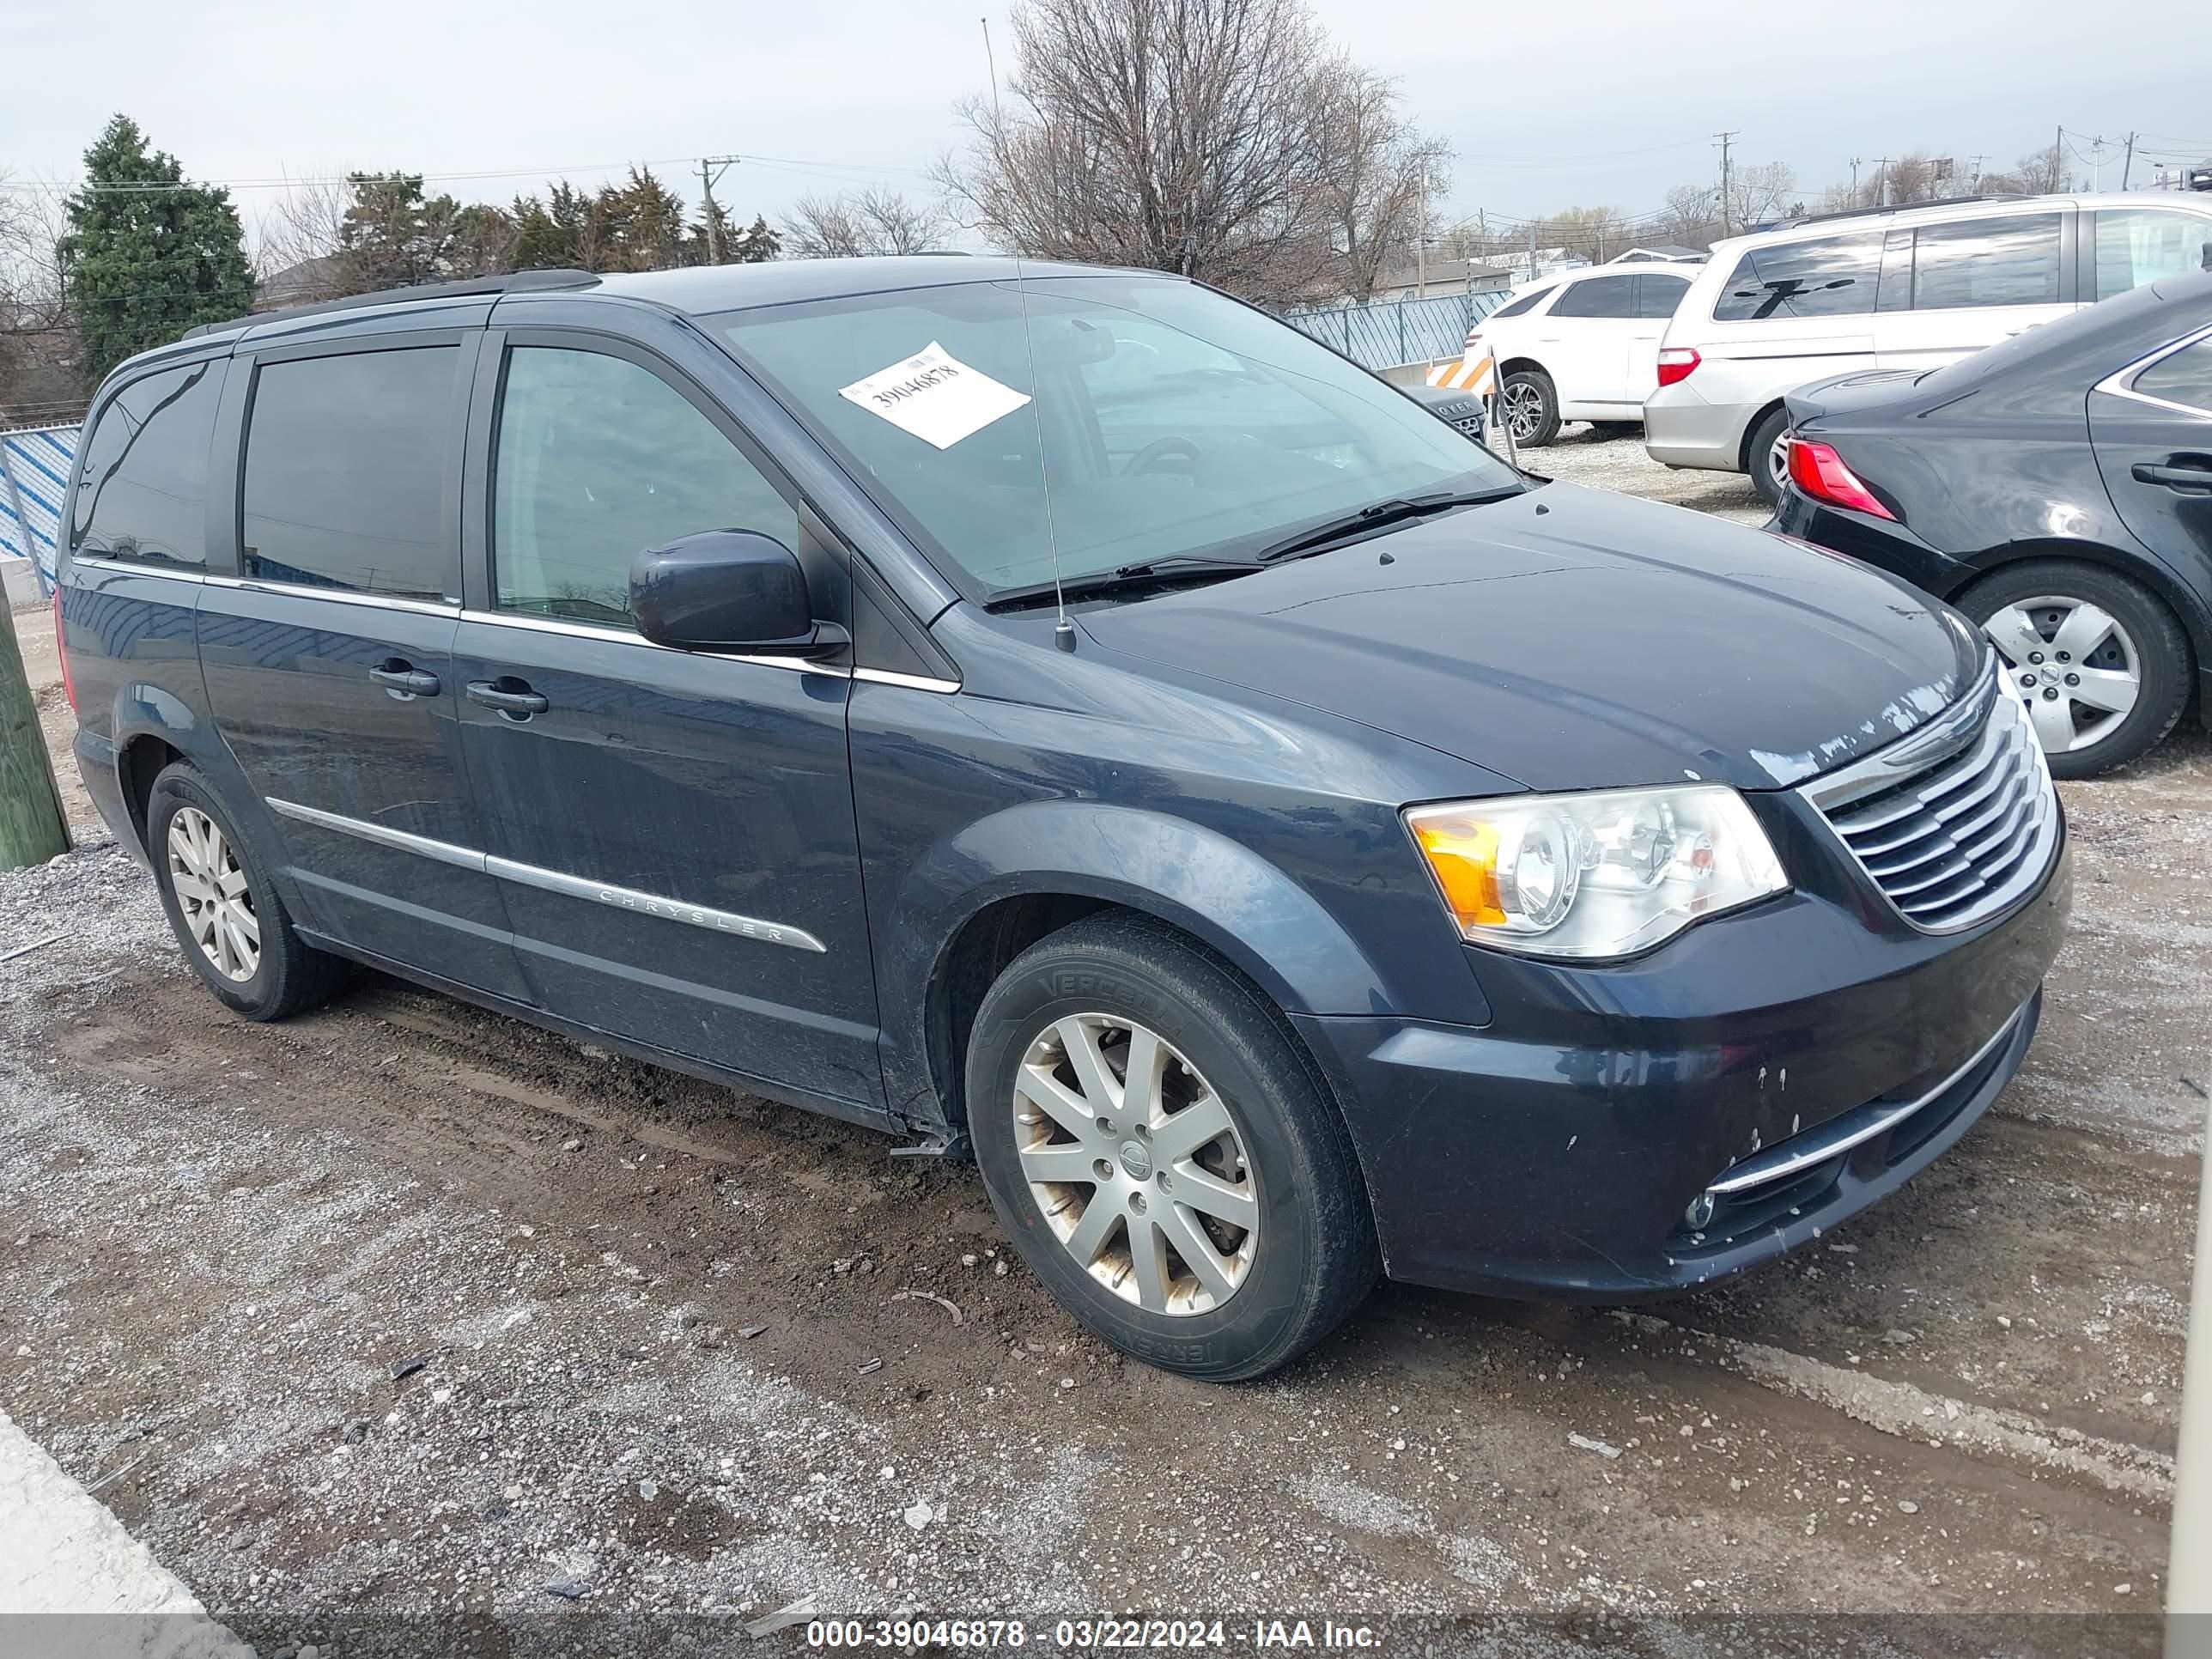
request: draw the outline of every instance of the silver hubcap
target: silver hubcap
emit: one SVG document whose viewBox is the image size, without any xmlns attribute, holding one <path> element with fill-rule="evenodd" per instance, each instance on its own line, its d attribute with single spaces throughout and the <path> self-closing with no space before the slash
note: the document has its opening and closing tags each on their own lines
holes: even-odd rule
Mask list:
<svg viewBox="0 0 2212 1659">
<path fill-rule="evenodd" d="M 222 830 L 206 813 L 187 805 L 171 817 L 167 841 L 167 861 L 170 880 L 188 932 L 207 960 L 226 978 L 242 982 L 253 977 L 260 961 L 260 934 L 246 879 Z"/>
<path fill-rule="evenodd" d="M 1218 1308 L 1249 1277 L 1258 1240 L 1259 1197 L 1243 1143 L 1226 1103 L 1182 1054 L 1156 1033 L 1117 1016 L 1085 1013 L 1057 1020 L 1032 1042 L 1018 1070 L 1012 1103 L 1018 1158 L 1033 1195 L 1055 1237 L 1094 1279 L 1119 1297 L 1152 1312 L 1184 1316 Z"/>
<path fill-rule="evenodd" d="M 1769 450 L 1767 459 L 1771 477 L 1778 489 L 1786 485 L 1789 477 L 1789 458 L 1790 433 L 1786 427 Z"/>
<path fill-rule="evenodd" d="M 2109 736 L 2133 709 L 2141 689 L 2141 661 L 2130 636 L 2107 611 L 2084 601 L 2055 595 L 2021 600 L 1993 614 L 1984 625 L 2007 665 L 2006 683 L 2026 706 L 2043 750 L 2052 754 L 2086 749 Z"/>
<path fill-rule="evenodd" d="M 1541 427 L 1544 411 L 1543 398 L 1538 389 L 1524 381 L 1509 386 L 1504 392 L 1507 416 L 1512 434 L 1517 442 L 1532 440 Z"/>
</svg>

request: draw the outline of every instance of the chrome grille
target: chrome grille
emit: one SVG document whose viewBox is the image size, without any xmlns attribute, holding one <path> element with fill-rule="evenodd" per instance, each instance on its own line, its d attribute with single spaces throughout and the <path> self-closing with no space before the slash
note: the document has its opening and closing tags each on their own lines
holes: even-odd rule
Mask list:
<svg viewBox="0 0 2212 1659">
<path fill-rule="evenodd" d="M 1988 672 L 1971 694 L 1923 728 L 1873 757 L 1806 785 L 1802 791 L 1903 918 L 1924 932 L 1952 932 L 1973 926 L 2008 909 L 2040 881 L 2056 854 L 2060 822 L 2055 792 L 2040 747 L 2019 703 Z"/>
</svg>

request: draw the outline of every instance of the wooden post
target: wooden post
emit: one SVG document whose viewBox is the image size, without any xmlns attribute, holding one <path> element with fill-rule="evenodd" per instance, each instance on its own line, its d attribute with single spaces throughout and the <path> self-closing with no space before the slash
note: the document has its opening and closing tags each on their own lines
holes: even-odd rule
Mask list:
<svg viewBox="0 0 2212 1659">
<path fill-rule="evenodd" d="M 69 836 L 38 712 L 22 662 L 9 607 L 0 606 L 9 618 L 0 628 L 0 870 L 44 862 L 69 849 Z"/>
</svg>

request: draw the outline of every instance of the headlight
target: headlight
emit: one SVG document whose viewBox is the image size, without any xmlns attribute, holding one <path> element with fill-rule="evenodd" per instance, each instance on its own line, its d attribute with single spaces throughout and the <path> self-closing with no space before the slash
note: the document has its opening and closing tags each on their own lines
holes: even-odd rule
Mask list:
<svg viewBox="0 0 2212 1659">
<path fill-rule="evenodd" d="M 1789 883 L 1766 836 L 1741 796 L 1731 787 L 1703 784 L 1443 804 L 1408 809 L 1404 817 L 1437 882 L 1446 908 L 1467 939 L 1528 954 L 1574 958 L 1618 957 L 1656 945 L 1699 919 L 1788 890 Z"/>
</svg>

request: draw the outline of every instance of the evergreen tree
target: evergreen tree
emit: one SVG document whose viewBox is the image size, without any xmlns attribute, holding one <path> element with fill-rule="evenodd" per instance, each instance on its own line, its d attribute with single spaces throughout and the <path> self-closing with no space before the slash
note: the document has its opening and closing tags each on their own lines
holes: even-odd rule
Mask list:
<svg viewBox="0 0 2212 1659">
<path fill-rule="evenodd" d="M 757 216 L 751 226 L 741 235 L 732 240 L 725 232 L 725 258 L 732 263 L 753 263 L 771 261 L 780 257 L 781 237 L 770 228 L 763 217 Z"/>
<path fill-rule="evenodd" d="M 58 246 L 69 305 L 82 336 L 86 377 L 94 383 L 118 362 L 139 351 L 173 340 L 194 325 L 243 316 L 253 303 L 253 283 L 237 213 L 222 189 L 186 185 L 176 158 L 149 149 L 145 136 L 131 118 L 118 113 L 85 154 L 86 186 L 65 201 L 69 228 Z"/>
</svg>

